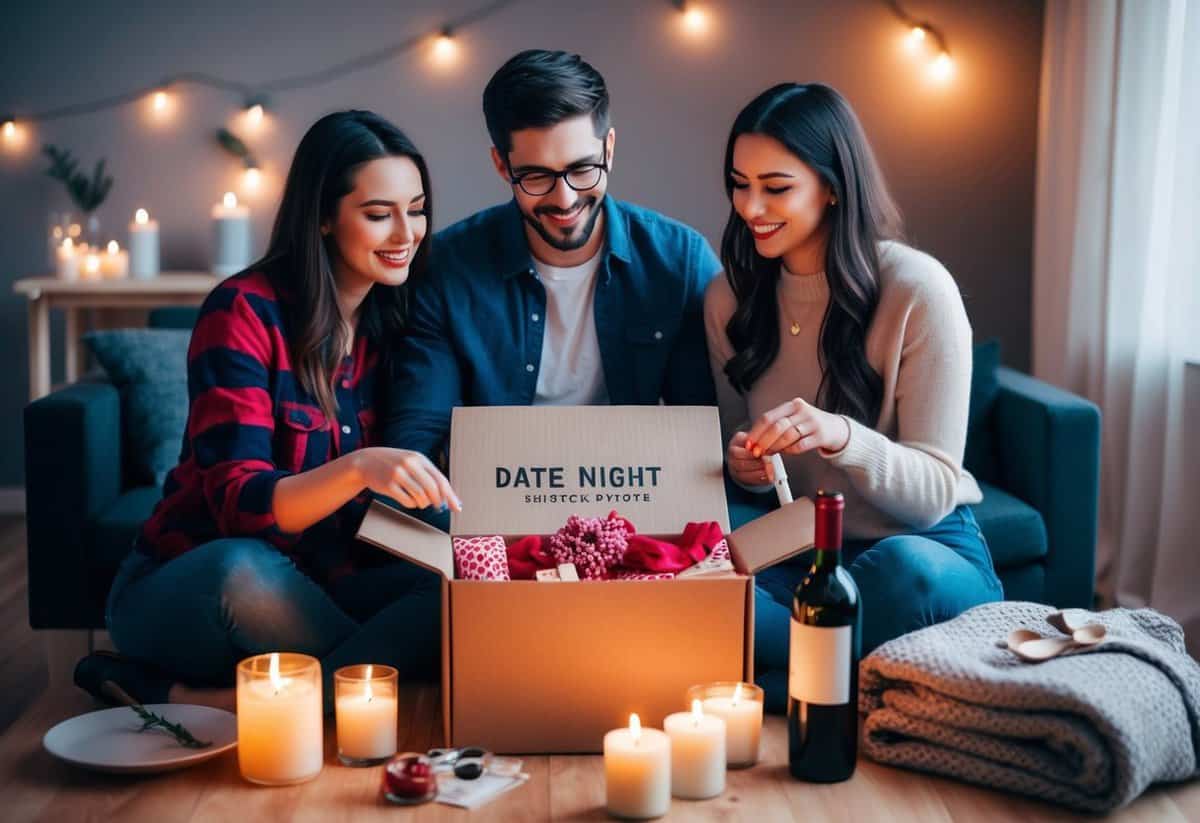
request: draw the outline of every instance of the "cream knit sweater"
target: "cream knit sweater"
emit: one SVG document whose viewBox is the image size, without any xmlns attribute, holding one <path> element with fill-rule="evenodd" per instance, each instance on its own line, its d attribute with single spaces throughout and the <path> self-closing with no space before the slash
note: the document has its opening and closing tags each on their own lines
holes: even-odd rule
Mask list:
<svg viewBox="0 0 1200 823">
<path fill-rule="evenodd" d="M 883 379 L 882 407 L 878 423 L 872 428 L 850 419 L 850 439 L 840 452 L 824 454 L 818 451 L 783 456 L 793 495 L 813 497 L 818 489 L 840 490 L 846 497 L 845 537 L 869 540 L 931 527 L 961 503 L 977 503 L 983 498 L 975 479 L 962 468 L 966 434 L 972 363 L 972 333 L 956 282 L 936 259 L 900 243 L 890 242 L 881 245 L 880 295 L 877 310 L 867 334 L 866 351 L 869 364 Z M 717 390 L 725 446 L 735 430 L 747 428 L 759 415 L 797 396 L 815 405 L 821 374 L 818 358 L 819 332 L 830 294 L 825 275 L 796 276 L 783 269 L 778 288 L 781 347 L 778 357 L 744 396 L 733 389 L 723 369 L 734 352 L 724 329 L 737 303 L 724 275 L 712 280 L 705 297 L 705 317 L 709 352 Z M 789 334 L 792 319 L 802 327 L 797 337 Z"/>
</svg>

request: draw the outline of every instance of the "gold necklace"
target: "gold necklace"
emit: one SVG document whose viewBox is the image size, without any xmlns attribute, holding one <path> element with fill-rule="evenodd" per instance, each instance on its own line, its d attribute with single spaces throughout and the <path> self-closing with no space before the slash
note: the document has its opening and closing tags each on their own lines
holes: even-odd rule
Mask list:
<svg viewBox="0 0 1200 823">
<path fill-rule="evenodd" d="M 795 320 L 787 306 L 785 300 L 780 296 L 779 302 L 783 309 L 786 317 L 790 321 L 789 334 L 794 337 L 799 335 L 802 329 L 801 325 Z M 806 276 L 812 276 L 823 277 L 825 272 L 819 272 L 813 275 L 803 275 Z M 782 269 L 784 273 L 789 274 L 786 269 Z"/>
</svg>

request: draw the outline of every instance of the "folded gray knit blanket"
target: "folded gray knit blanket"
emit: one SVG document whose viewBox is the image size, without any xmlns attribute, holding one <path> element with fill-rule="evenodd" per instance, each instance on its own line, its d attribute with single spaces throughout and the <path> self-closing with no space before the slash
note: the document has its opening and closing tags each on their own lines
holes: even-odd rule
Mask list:
<svg viewBox="0 0 1200 823">
<path fill-rule="evenodd" d="M 1049 637 L 1061 634 L 1044 620 L 1055 609 L 1036 603 L 1000 602 L 978 606 L 952 620 L 908 634 L 883 645 L 861 662 L 859 708 L 864 713 L 863 752 L 877 762 L 945 775 L 981 785 L 1013 791 L 1089 812 L 1104 812 L 1130 802 L 1154 782 L 1186 780 L 1200 773 L 1200 665 L 1186 653 L 1182 629 L 1175 621 L 1151 609 L 1118 609 L 1086 614 L 1107 627 L 1108 637 L 1097 646 L 1081 647 L 1041 663 L 1024 662 L 1002 645 L 1010 630 L 1027 627 Z"/>
</svg>

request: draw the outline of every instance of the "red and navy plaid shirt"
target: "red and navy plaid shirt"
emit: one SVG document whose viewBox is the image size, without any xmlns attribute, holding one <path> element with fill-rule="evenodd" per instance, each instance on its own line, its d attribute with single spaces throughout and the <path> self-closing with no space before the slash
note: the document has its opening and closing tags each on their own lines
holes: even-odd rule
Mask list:
<svg viewBox="0 0 1200 823">
<path fill-rule="evenodd" d="M 327 578 L 348 570 L 352 561 L 349 548 L 369 497 L 365 492 L 301 535 L 281 532 L 272 513 L 273 490 L 281 477 L 312 469 L 352 450 L 379 443 L 374 402 L 380 350 L 360 334 L 355 338 L 351 354 L 342 361 L 333 378 L 338 407 L 337 420 L 330 421 L 312 396 L 301 387 L 291 368 L 279 293 L 271 277 L 261 272 L 245 272 L 221 282 L 204 301 L 190 343 L 188 354 L 189 413 L 179 463 L 166 477 L 162 498 L 139 535 L 138 549 L 166 561 L 211 540 L 230 537 L 252 537 L 266 540 L 291 556 L 314 576 Z"/>
</svg>

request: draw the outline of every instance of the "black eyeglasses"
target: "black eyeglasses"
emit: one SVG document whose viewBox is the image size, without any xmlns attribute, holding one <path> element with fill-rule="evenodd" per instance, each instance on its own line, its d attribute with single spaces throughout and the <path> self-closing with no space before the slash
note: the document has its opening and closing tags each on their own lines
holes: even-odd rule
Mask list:
<svg viewBox="0 0 1200 823">
<path fill-rule="evenodd" d="M 537 170 L 510 176 L 510 182 L 530 196 L 543 196 L 553 191 L 559 178 L 563 179 L 567 186 L 577 192 L 588 191 L 599 184 L 603 174 L 608 172 L 607 159 L 607 148 L 605 144 L 603 160 L 598 164 L 580 164 L 562 171 Z"/>
</svg>

